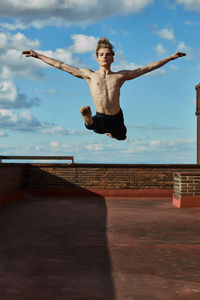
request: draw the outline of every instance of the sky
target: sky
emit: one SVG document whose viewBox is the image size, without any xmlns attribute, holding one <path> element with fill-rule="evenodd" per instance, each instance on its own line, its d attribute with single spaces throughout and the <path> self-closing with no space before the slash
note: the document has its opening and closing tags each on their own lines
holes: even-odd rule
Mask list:
<svg viewBox="0 0 200 300">
<path fill-rule="evenodd" d="M 0 155 L 39 155 L 74 156 L 77 163 L 94 163 L 157 164 L 196 163 L 196 93 L 195 86 L 200 83 L 200 0 L 47 0 L 1 0 L 0 19 Z M 98 70 L 95 54 L 97 41 L 104 36 L 114 45 L 115 59 L 111 69 L 115 71 L 127 69 L 132 70 L 169 56 L 177 51 L 186 52 L 186 56 L 170 62 L 157 70 L 125 83 L 122 87 L 120 101 L 128 131 L 126 141 L 120 141 L 86 130 L 79 109 L 84 105 L 90 105 L 93 113 L 96 113 L 87 83 L 83 80 L 48 65 L 37 59 L 23 56 L 21 51 L 32 49 L 43 54 L 60 60 L 75 67 Z"/>
</svg>

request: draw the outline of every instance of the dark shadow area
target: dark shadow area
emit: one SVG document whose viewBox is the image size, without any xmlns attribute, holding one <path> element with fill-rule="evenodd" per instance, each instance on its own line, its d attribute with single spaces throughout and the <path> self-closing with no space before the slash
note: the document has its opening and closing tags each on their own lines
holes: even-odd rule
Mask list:
<svg viewBox="0 0 200 300">
<path fill-rule="evenodd" d="M 41 192 L 45 190 L 50 194 L 56 193 L 56 189 L 62 191 L 59 197 L 51 196 L 43 197 L 37 189 L 37 194 L 26 194 L 23 200 L 1 207 L 0 212 L 0 292 L 2 300 L 58 300 L 97 300 L 115 300 L 114 290 L 111 272 L 112 268 L 108 249 L 106 233 L 107 211 L 104 198 L 90 192 L 90 197 L 72 197 L 63 195 L 63 189 L 69 188 L 87 194 L 85 190 L 63 179 L 36 168 L 30 176 L 26 175 L 26 188 L 35 189 L 41 188 Z"/>
</svg>

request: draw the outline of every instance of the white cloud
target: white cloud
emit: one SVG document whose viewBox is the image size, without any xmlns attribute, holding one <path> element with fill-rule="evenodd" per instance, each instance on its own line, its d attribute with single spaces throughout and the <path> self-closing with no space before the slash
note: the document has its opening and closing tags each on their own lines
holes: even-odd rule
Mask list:
<svg viewBox="0 0 200 300">
<path fill-rule="evenodd" d="M 39 40 L 34 40 L 32 41 L 23 34 L 19 33 L 12 35 L 8 33 L 3 33 L 0 37 L 0 73 L 1 78 L 10 80 L 10 79 L 15 77 L 36 78 L 41 78 L 42 74 L 38 66 L 38 62 L 34 62 L 30 60 L 28 64 L 24 58 L 21 53 L 24 49 L 34 49 L 39 47 Z"/>
<path fill-rule="evenodd" d="M 40 99 L 36 98 L 28 100 L 27 96 L 23 94 L 20 94 L 16 85 L 13 80 L 16 78 L 41 79 L 45 77 L 42 71 L 43 68 L 50 68 L 49 64 L 46 64 L 40 60 L 32 58 L 25 57 L 21 54 L 23 50 L 32 49 L 37 50 L 40 46 L 39 40 L 31 40 L 27 38 L 24 34 L 20 33 L 13 34 L 7 33 L 0 33 L 0 108 L 28 108 L 32 106 L 38 106 L 40 103 Z M 38 51 L 45 55 L 59 59 L 68 64 L 77 66 L 78 67 L 87 67 L 81 61 L 78 57 L 74 57 L 70 49 L 57 49 L 54 51 Z"/>
<path fill-rule="evenodd" d="M 56 90 L 51 88 L 51 89 L 46 90 L 42 90 L 36 89 L 35 92 L 39 95 L 45 95 L 46 96 L 51 95 L 56 96 L 54 95 L 59 96 L 61 96 L 61 93 Z"/>
<path fill-rule="evenodd" d="M 19 21 L 10 25 L 10 29 L 19 28 L 31 25 L 35 27 L 40 28 L 45 25 L 53 24 L 59 26 L 64 24 L 68 25 L 73 23 L 77 23 L 81 24 L 85 23 L 89 23 L 100 20 L 104 18 L 112 16 L 116 14 L 127 14 L 138 13 L 150 5 L 154 3 L 154 0 L 112 0 L 108 1 L 94 0 L 37 0 L 32 1 L 30 0 L 25 1 L 17 0 L 1 0 L 0 18 L 5 16 L 8 18 L 16 19 Z M 7 22 L 5 27 L 9 28 L 9 24 Z"/>
<path fill-rule="evenodd" d="M 196 55 L 196 53 L 194 52 L 198 52 L 200 51 L 196 51 L 197 50 L 191 48 L 191 47 L 187 45 L 182 41 L 177 45 L 177 50 L 182 52 L 186 52 L 186 59 L 189 60 L 193 59 Z"/>
<path fill-rule="evenodd" d="M 50 147 L 56 148 L 57 146 L 58 148 L 59 142 L 56 142 L 52 141 L 50 144 Z"/>
<path fill-rule="evenodd" d="M 120 51 L 117 51 L 115 56 L 116 64 L 115 62 L 112 66 L 113 71 L 128 70 L 132 70 L 136 69 L 140 67 L 140 65 L 135 64 L 137 63 L 131 62 L 129 63 L 125 56 L 124 55 L 122 50 L 118 50 Z"/>
<path fill-rule="evenodd" d="M 8 136 L 7 133 L 0 131 L 0 137 L 7 137 Z"/>
<path fill-rule="evenodd" d="M 176 0 L 176 3 L 184 6 L 185 9 L 188 10 L 199 12 L 200 12 L 200 1 L 198 0 Z"/>
<path fill-rule="evenodd" d="M 123 52 L 124 51 L 120 50 L 116 52 L 116 59 L 117 63 L 116 64 L 114 63 L 112 67 L 112 70 L 116 72 L 122 70 L 134 70 L 141 67 L 141 65 L 139 65 L 133 62 L 128 62 L 128 61 L 123 54 Z M 163 69 L 158 69 L 144 75 L 145 76 L 165 75 L 166 73 L 167 72 Z"/>
<path fill-rule="evenodd" d="M 186 21 L 185 24 L 189 26 L 194 26 L 195 27 L 200 25 L 200 21 Z"/>
<path fill-rule="evenodd" d="M 48 56 L 53 57 L 62 61 L 67 64 L 69 64 L 78 67 L 86 67 L 86 65 L 78 58 L 80 57 L 73 57 L 72 51 L 70 50 L 70 46 L 69 49 L 64 49 L 60 48 L 55 50 L 57 51 L 53 52 L 51 51 L 45 52 L 43 52 L 44 54 Z"/>
<path fill-rule="evenodd" d="M 185 43 L 184 42 L 180 42 L 178 45 L 178 50 L 181 51 L 189 51 L 190 49 L 190 47 L 185 45 Z"/>
<path fill-rule="evenodd" d="M 18 33 L 12 35 L 8 33 L 6 34 L 0 34 L 0 77 L 6 79 L 17 78 L 21 77 L 33 79 L 38 79 L 45 78 L 41 70 L 43 68 L 49 68 L 50 66 L 44 63 L 40 59 L 28 58 L 21 54 L 23 50 L 27 50 L 32 49 L 36 51 L 40 51 L 42 54 L 59 59 L 68 64 L 78 66 L 76 67 L 81 67 L 85 66 L 78 57 L 73 57 L 72 51 L 69 49 L 56 49 L 56 51 L 42 51 L 38 50 L 40 46 L 39 40 L 31 40 L 27 38 L 24 34 Z"/>
<path fill-rule="evenodd" d="M 26 26 L 20 22 L 18 21 L 14 22 L 16 23 L 4 23 L 0 22 L 0 27 L 3 29 L 11 30 L 10 31 L 19 29 L 22 30 L 27 28 L 27 26 Z"/>
<path fill-rule="evenodd" d="M 112 139 L 110 139 L 108 144 L 108 137 L 104 136 L 100 136 L 94 142 L 94 138 L 85 142 L 85 140 L 81 141 L 73 142 L 68 141 L 65 143 L 57 140 L 53 140 L 47 144 L 38 140 L 38 144 L 31 146 L 29 143 L 28 146 L 9 149 L 9 153 L 19 153 L 22 155 L 55 155 L 59 153 L 59 155 L 73 155 L 76 162 L 87 162 L 110 163 L 182 163 L 195 163 L 196 155 L 196 140 L 184 139 L 154 140 L 138 140 L 128 139 L 121 143 Z M 8 147 L 5 144 L 0 146 L 1 153 L 8 153 Z M 88 157 L 88 150 L 90 154 Z"/>
<path fill-rule="evenodd" d="M 176 37 L 174 37 L 174 33 L 172 28 L 168 29 L 169 28 L 162 28 L 164 29 L 159 29 L 155 30 L 155 32 L 160 38 L 168 40 L 172 40 Z"/>
<path fill-rule="evenodd" d="M 175 72 L 177 72 L 179 69 L 180 68 L 176 65 L 171 64 L 169 65 L 169 69 L 170 69 Z"/>
<path fill-rule="evenodd" d="M 21 113 L 17 114 L 7 109 L 0 109 L 0 129 L 9 129 L 15 131 L 26 132 L 30 132 L 47 135 L 73 135 L 77 134 L 80 135 L 81 133 L 66 129 L 61 126 L 55 125 L 56 124 L 51 124 L 47 122 L 43 123 L 41 122 L 34 116 L 32 114 L 29 110 L 23 110 Z"/>
<path fill-rule="evenodd" d="M 27 111 L 24 111 L 19 114 L 17 114 L 9 110 L 4 109 L 0 109 L 0 128 L 17 130 L 22 131 L 33 131 L 40 127 L 41 125 L 39 121 Z"/>
<path fill-rule="evenodd" d="M 173 140 L 152 140 L 148 141 L 142 140 L 143 141 L 131 140 L 129 141 L 131 146 L 128 149 L 130 154 L 132 148 L 132 156 L 137 158 L 137 159 L 145 161 L 149 163 L 148 158 L 151 157 L 151 162 L 162 163 L 195 163 L 196 141 L 192 139 L 175 139 Z"/>
<path fill-rule="evenodd" d="M 117 151 L 122 148 L 116 145 L 113 149 L 113 145 L 109 143 L 105 143 L 99 142 L 90 141 L 86 143 L 77 142 L 72 145 L 70 144 L 64 144 L 66 143 L 52 141 L 49 146 L 50 146 L 50 151 L 55 153 L 59 152 L 64 154 L 72 152 L 74 154 L 81 159 L 86 159 L 84 160 L 93 159 L 95 160 L 95 156 L 97 157 L 102 156 L 102 154 L 108 153 L 112 152 L 112 156 L 114 151 L 117 153 Z M 98 158 L 99 161 L 105 160 L 105 156 L 103 154 L 104 158 Z M 88 159 L 88 150 L 90 152 L 90 156 Z"/>
<path fill-rule="evenodd" d="M 53 127 L 49 127 L 45 128 L 45 127 L 40 129 L 40 133 L 44 134 L 53 135 L 73 135 L 80 134 L 82 133 L 74 132 L 76 131 L 66 129 L 60 126 L 51 126 Z"/>
<path fill-rule="evenodd" d="M 25 46 L 31 48 L 37 48 L 39 45 L 39 41 L 37 39 L 33 41 L 29 40 L 25 35 L 19 32 L 13 35 L 10 35 L 11 44 L 11 48 L 13 49 L 17 49 L 20 50 Z"/>
<path fill-rule="evenodd" d="M 154 140 L 149 143 L 149 145 L 151 148 L 151 150 L 154 149 L 157 151 L 180 151 L 182 147 L 185 149 L 187 148 L 188 150 L 190 147 L 194 147 L 195 143 L 195 141 L 191 139 L 186 140 L 180 139 L 176 139 L 178 140 Z"/>
<path fill-rule="evenodd" d="M 158 55 L 162 55 L 166 53 L 166 51 L 162 44 L 157 44 L 155 48 L 155 52 L 156 51 Z"/>
<path fill-rule="evenodd" d="M 70 48 L 70 50 L 76 53 L 85 53 L 95 51 L 97 44 L 98 40 L 99 39 L 92 36 L 88 36 L 81 34 L 75 34 L 71 36 L 71 37 L 74 42 L 74 43 Z"/>
<path fill-rule="evenodd" d="M 0 33 L 0 49 L 5 47 L 7 42 L 7 38 L 6 34 L 2 33 Z"/>
<path fill-rule="evenodd" d="M 14 82 L 10 80 L 2 80 L 0 83 L 0 108 L 7 108 L 5 109 L 12 108 L 29 108 L 33 106 L 39 106 L 40 104 L 40 99 L 38 98 L 33 98 L 29 100 L 26 95 L 18 93 L 18 89 Z"/>
<path fill-rule="evenodd" d="M 66 144 L 61 142 L 54 141 L 50 143 L 49 147 L 49 152 L 54 154 L 59 152 L 61 154 L 66 155 L 66 154 L 75 156 L 75 161 L 95 162 L 108 162 L 117 163 L 121 162 L 123 156 L 123 163 L 133 163 L 137 162 L 146 163 L 184 163 L 194 163 L 195 157 L 196 141 L 191 139 L 160 140 L 137 140 L 127 139 L 124 143 L 119 143 L 114 140 L 110 140 L 110 144 L 106 142 L 107 137 L 100 137 L 101 140 L 98 142 L 91 141 L 87 141 L 87 143 L 82 142 L 78 142 L 71 144 L 70 143 Z M 90 156 L 88 159 L 88 150 L 90 152 Z"/>
<path fill-rule="evenodd" d="M 112 70 L 116 72 L 122 70 L 134 70 L 140 67 L 141 66 L 139 66 L 136 64 L 132 62 L 129 63 L 128 61 L 124 62 L 120 62 L 118 61 L 116 65 L 115 63 L 112 67 Z"/>
<path fill-rule="evenodd" d="M 157 124 L 151 124 L 147 125 L 143 124 L 145 125 L 139 125 L 129 126 L 127 127 L 132 128 L 140 130 L 165 130 L 169 131 L 167 130 L 177 130 L 181 128 L 176 127 L 164 126 Z"/>
<path fill-rule="evenodd" d="M 17 94 L 17 89 L 13 82 L 11 81 L 5 81 L 5 80 L 0 82 L 0 105 L 2 101 L 4 101 L 10 103 L 10 102 L 12 103 L 16 100 Z"/>
</svg>

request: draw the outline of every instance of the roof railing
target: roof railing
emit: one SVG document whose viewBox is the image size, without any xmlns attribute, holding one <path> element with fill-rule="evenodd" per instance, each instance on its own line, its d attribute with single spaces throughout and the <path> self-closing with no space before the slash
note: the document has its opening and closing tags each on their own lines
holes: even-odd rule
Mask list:
<svg viewBox="0 0 200 300">
<path fill-rule="evenodd" d="M 74 163 L 74 156 L 12 156 L 8 155 L 8 156 L 3 155 L 1 156 L 0 154 L 0 163 L 2 163 L 2 160 L 71 160 L 71 163 Z"/>
</svg>

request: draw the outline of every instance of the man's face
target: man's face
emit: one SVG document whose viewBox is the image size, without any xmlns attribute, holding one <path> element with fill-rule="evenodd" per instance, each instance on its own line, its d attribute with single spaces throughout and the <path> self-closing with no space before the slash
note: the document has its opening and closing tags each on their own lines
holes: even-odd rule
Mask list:
<svg viewBox="0 0 200 300">
<path fill-rule="evenodd" d="M 98 56 L 96 60 L 99 64 L 101 66 L 110 66 L 114 60 L 113 56 L 110 50 L 111 49 L 105 48 L 100 48 L 98 52 Z"/>
</svg>

